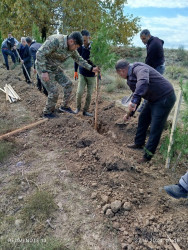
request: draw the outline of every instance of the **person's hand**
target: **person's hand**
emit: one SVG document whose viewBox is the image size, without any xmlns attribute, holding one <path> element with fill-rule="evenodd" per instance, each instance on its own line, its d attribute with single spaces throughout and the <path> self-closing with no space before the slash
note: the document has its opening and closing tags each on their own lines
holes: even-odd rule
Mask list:
<svg viewBox="0 0 188 250">
<path fill-rule="evenodd" d="M 96 73 L 100 72 L 100 71 L 99 67 L 94 67 L 92 70 L 92 72 Z"/>
<path fill-rule="evenodd" d="M 134 103 L 130 102 L 129 107 L 128 107 L 130 112 L 135 111 L 136 110 L 136 106 L 138 106 Z"/>
<path fill-rule="evenodd" d="M 78 73 L 76 72 L 74 72 L 74 79 L 77 80 L 78 80 Z"/>
<path fill-rule="evenodd" d="M 44 72 L 46 73 L 42 73 L 41 77 L 44 82 L 50 81 L 49 80 L 49 76 L 48 72 Z"/>
<path fill-rule="evenodd" d="M 15 46 L 14 44 L 13 49 L 16 50 L 17 46 L 16 48 L 16 44 Z"/>
<path fill-rule="evenodd" d="M 38 73 L 37 72 L 35 68 L 34 70 L 34 74 Z"/>
<path fill-rule="evenodd" d="M 24 64 L 24 62 L 25 61 L 21 60 L 21 64 Z"/>
<path fill-rule="evenodd" d="M 126 121 L 130 120 L 131 116 L 133 116 L 134 113 L 133 113 L 136 109 L 136 107 L 137 105 L 131 102 L 130 102 L 129 106 L 129 110 L 125 116 L 123 118 L 124 121 Z"/>
</svg>

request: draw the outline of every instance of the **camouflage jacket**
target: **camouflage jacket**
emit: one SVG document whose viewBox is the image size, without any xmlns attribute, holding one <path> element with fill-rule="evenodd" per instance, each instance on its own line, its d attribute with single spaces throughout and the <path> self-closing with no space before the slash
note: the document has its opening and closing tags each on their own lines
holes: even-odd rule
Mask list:
<svg viewBox="0 0 188 250">
<path fill-rule="evenodd" d="M 73 51 L 69 51 L 68 49 L 67 40 L 67 35 L 56 34 L 48 37 L 44 44 L 38 49 L 36 56 L 36 65 L 38 70 L 43 71 L 52 72 L 58 69 L 59 66 L 62 66 L 62 63 L 66 61 L 69 57 L 72 57 L 75 62 L 88 70 L 92 70 L 92 66 L 87 63 L 79 54 L 77 50 Z"/>
</svg>

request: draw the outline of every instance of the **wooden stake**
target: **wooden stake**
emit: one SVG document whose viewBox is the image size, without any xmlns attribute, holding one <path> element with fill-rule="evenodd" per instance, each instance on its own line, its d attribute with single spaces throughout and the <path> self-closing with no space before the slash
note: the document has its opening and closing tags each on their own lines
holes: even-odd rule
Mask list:
<svg viewBox="0 0 188 250">
<path fill-rule="evenodd" d="M 99 92 L 99 73 L 97 73 L 96 82 L 96 93 L 95 108 L 95 118 L 94 129 L 97 130 L 98 120 L 98 106 Z"/>
<path fill-rule="evenodd" d="M 166 232 L 166 234 L 169 240 L 173 246 L 175 250 L 181 250 L 178 244 L 172 240 L 171 239 L 168 235 Z"/>
<path fill-rule="evenodd" d="M 9 83 L 8 85 L 7 85 L 10 90 L 13 94 L 16 99 L 21 100 L 21 99 L 14 89 L 12 87 Z"/>
<path fill-rule="evenodd" d="M 178 94 L 177 102 L 176 102 L 177 104 L 176 105 L 173 121 L 171 131 L 169 144 L 168 148 L 167 157 L 166 161 L 165 168 L 169 168 L 170 162 L 170 154 L 171 148 L 173 144 L 173 137 L 175 129 L 177 124 L 178 116 L 180 108 L 180 107 L 182 100 L 182 90 L 180 90 Z"/>
<path fill-rule="evenodd" d="M 24 131 L 25 130 L 32 128 L 45 122 L 49 119 L 46 118 L 41 120 L 40 120 L 31 124 L 27 125 L 23 127 L 10 132 L 0 136 L 0 140 L 6 139 L 7 138 L 11 136 L 19 133 Z"/>
</svg>

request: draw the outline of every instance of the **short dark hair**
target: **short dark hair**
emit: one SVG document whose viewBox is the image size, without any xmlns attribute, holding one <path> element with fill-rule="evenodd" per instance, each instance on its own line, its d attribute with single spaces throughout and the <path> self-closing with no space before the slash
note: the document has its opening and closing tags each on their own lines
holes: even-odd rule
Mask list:
<svg viewBox="0 0 188 250">
<path fill-rule="evenodd" d="M 129 64 L 125 59 L 122 59 L 118 60 L 115 66 L 116 71 L 122 69 L 127 68 Z"/>
<path fill-rule="evenodd" d="M 82 36 L 88 36 L 86 37 L 90 36 L 90 34 L 88 30 L 82 30 L 81 32 Z"/>
<path fill-rule="evenodd" d="M 26 37 L 26 42 L 30 44 L 32 43 L 32 41 L 31 37 Z"/>
<path fill-rule="evenodd" d="M 140 36 L 144 36 L 142 35 L 149 36 L 150 35 L 150 31 L 147 29 L 145 29 L 141 31 Z"/>
<path fill-rule="evenodd" d="M 68 39 L 70 39 L 74 40 L 77 45 L 82 46 L 83 44 L 83 38 L 81 33 L 77 31 L 73 32 L 68 36 Z"/>
</svg>

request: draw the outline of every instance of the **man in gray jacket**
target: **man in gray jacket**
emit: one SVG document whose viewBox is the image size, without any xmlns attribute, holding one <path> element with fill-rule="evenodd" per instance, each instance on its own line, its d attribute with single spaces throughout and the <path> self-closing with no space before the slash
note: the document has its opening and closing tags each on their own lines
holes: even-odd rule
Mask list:
<svg viewBox="0 0 188 250">
<path fill-rule="evenodd" d="M 158 72 L 150 66 L 143 63 L 137 62 L 130 64 L 123 59 L 120 59 L 116 64 L 116 71 L 122 78 L 127 79 L 127 83 L 133 93 L 133 97 L 129 106 L 129 112 L 135 112 L 141 101 L 142 97 L 148 101 L 145 106 L 139 117 L 137 130 L 135 140 L 133 144 L 128 145 L 129 148 L 135 149 L 139 149 L 144 147 L 145 153 L 142 159 L 138 160 L 138 163 L 142 163 L 146 162 L 150 160 L 154 154 L 159 143 L 160 139 L 164 126 L 164 125 L 171 110 L 174 105 L 176 98 L 173 87 L 170 82 L 166 79 Z M 150 126 L 150 133 L 148 141 L 145 146 L 146 133 L 149 126 Z M 125 115 L 124 119 L 126 120 L 130 118 L 126 115 Z"/>
<path fill-rule="evenodd" d="M 182 198 L 188 198 L 188 172 L 180 178 L 179 183 L 179 184 L 174 185 L 164 186 L 164 190 L 166 191 L 168 195 L 172 196 L 172 197 L 177 199 Z"/>
</svg>

